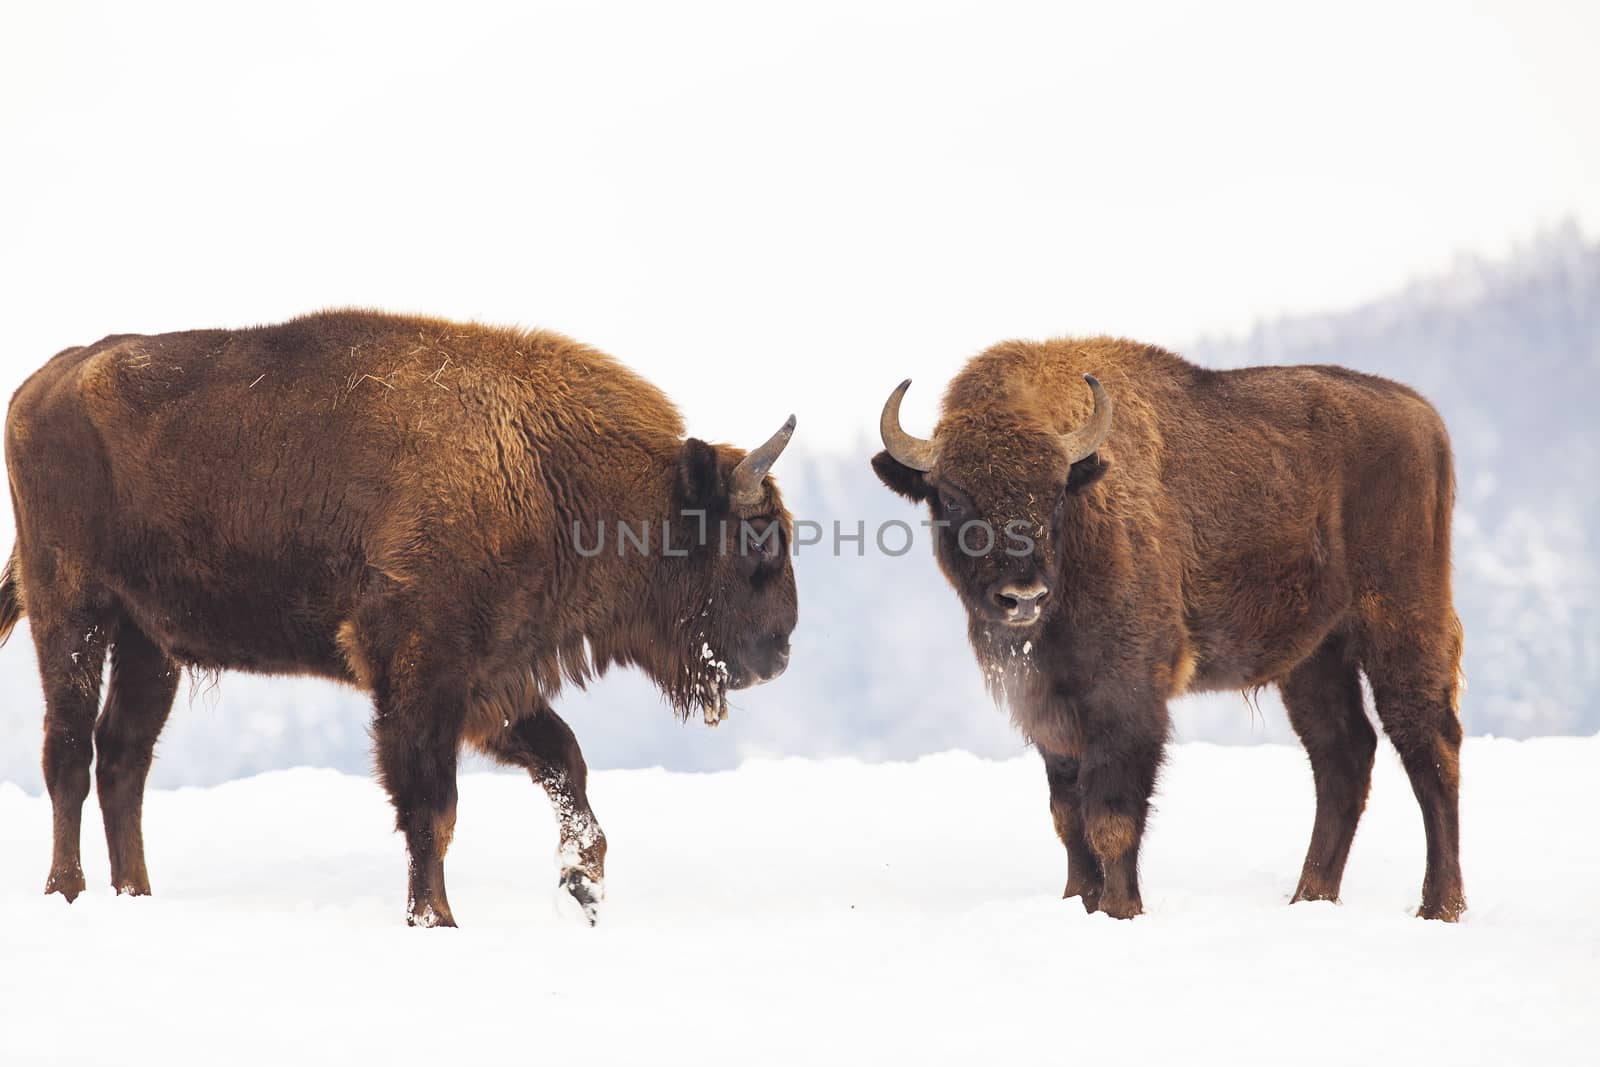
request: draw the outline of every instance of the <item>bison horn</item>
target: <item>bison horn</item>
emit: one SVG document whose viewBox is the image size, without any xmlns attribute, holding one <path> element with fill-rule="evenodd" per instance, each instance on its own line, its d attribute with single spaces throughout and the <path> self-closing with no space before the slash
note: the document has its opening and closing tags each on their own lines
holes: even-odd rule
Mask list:
<svg viewBox="0 0 1600 1067">
<path fill-rule="evenodd" d="M 883 408 L 880 418 L 880 434 L 885 447 L 891 457 L 906 467 L 925 472 L 931 470 L 936 465 L 939 449 L 937 439 L 927 440 L 914 437 L 904 431 L 900 423 L 899 410 L 902 399 L 912 382 L 907 378 L 890 395 Z"/>
<path fill-rule="evenodd" d="M 756 506 L 762 502 L 763 496 L 761 487 L 763 479 L 789 443 L 796 426 L 796 419 L 792 414 L 775 434 L 764 443 L 752 451 L 735 467 L 730 476 L 730 493 L 736 503 L 745 506 Z"/>
<path fill-rule="evenodd" d="M 1069 464 L 1073 464 L 1095 453 L 1104 441 L 1111 427 L 1113 410 L 1112 398 L 1093 375 L 1085 373 L 1084 378 L 1092 392 L 1094 400 L 1093 411 L 1087 423 L 1074 431 L 1061 435 L 1061 446 L 1067 457 Z"/>
</svg>

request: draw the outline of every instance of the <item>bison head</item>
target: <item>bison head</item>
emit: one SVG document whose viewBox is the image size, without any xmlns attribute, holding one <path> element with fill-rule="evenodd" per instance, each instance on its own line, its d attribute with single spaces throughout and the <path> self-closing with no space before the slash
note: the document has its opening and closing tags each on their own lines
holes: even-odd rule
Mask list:
<svg viewBox="0 0 1600 1067">
<path fill-rule="evenodd" d="M 1107 467 L 1096 453 L 1111 427 L 1112 401 L 1098 381 L 1085 375 L 1095 406 L 1086 424 L 1066 433 L 1056 432 L 1028 413 L 946 411 L 932 440 L 913 437 L 900 426 L 899 409 L 910 379 L 891 392 L 879 422 L 885 449 L 873 458 L 873 469 L 890 489 L 931 507 L 937 559 L 977 625 L 1021 630 L 1039 625 L 1052 612 L 1059 575 L 1059 545 L 1072 495 L 1098 478 Z"/>
<path fill-rule="evenodd" d="M 670 650 L 671 659 L 653 671 L 681 715 L 699 707 L 710 724 L 727 717 L 726 693 L 775 679 L 788 665 L 790 635 L 797 623 L 797 595 L 789 548 L 792 536 L 791 519 L 768 472 L 791 438 L 796 420 L 791 416 L 773 437 L 751 452 L 690 438 L 683 445 L 676 461 L 671 544 L 663 546 L 651 615 L 672 628 L 671 636 L 663 635 L 659 646 Z"/>
</svg>

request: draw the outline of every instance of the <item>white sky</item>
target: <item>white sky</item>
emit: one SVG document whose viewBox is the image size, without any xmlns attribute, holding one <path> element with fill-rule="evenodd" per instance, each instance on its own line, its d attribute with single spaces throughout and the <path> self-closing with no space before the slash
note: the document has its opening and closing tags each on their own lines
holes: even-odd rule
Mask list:
<svg viewBox="0 0 1600 1067">
<path fill-rule="evenodd" d="M 1260 315 L 1356 303 L 1465 252 L 1496 253 L 1565 216 L 1600 231 L 1599 6 L 1580 4 L 1094 5 L 525 5 L 192 5 L 9 4 L 0 18 L 0 274 L 8 341 L 0 355 L 0 387 L 9 390 L 55 350 L 106 334 L 266 322 L 322 306 L 355 303 L 556 328 L 614 352 L 673 393 L 700 435 L 754 444 L 793 410 L 811 447 L 847 447 L 868 439 L 887 389 L 914 374 L 906 424 L 928 427 L 941 384 L 966 356 L 1001 337 L 1111 331 L 1178 346 L 1201 331 L 1243 328 Z"/>
</svg>

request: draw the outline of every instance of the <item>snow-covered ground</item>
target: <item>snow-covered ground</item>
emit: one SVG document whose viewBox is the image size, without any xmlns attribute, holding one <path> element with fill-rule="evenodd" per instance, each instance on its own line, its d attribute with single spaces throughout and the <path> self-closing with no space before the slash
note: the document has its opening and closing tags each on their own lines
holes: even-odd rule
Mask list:
<svg viewBox="0 0 1600 1067">
<path fill-rule="evenodd" d="M 0 1063 L 823 1063 L 1592 1063 L 1600 1044 L 1600 838 L 1592 824 L 1599 738 L 1469 741 L 1464 758 L 1464 862 L 1471 910 L 1459 927 L 1413 920 L 1424 859 L 1420 817 L 1391 751 L 1380 750 L 1376 782 L 1344 885 L 1344 904 L 1287 905 L 1311 824 L 1312 791 L 1304 756 L 1292 747 L 1175 747 L 1144 854 L 1145 917 L 1121 924 L 1057 899 L 1065 864 L 1047 814 L 1044 775 L 1033 757 L 996 763 L 953 753 L 902 764 L 777 760 L 710 775 L 621 770 L 596 774 L 590 793 L 610 838 L 609 899 L 599 928 L 579 927 L 553 906 L 555 825 L 542 795 L 522 777 L 465 775 L 448 885 L 461 930 L 412 931 L 403 924 L 404 856 L 383 795 L 371 780 L 317 769 L 276 772 L 211 788 L 152 792 L 145 808 L 153 899 L 114 898 L 93 800 L 84 819 L 89 891 L 73 905 L 39 894 L 50 851 L 48 801 L 0 786 Z"/>
</svg>

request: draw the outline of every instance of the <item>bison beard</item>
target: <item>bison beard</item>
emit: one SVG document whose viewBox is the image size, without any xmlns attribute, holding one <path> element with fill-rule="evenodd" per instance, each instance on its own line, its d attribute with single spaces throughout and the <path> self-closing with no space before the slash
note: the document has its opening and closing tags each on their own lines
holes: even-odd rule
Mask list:
<svg viewBox="0 0 1600 1067">
<path fill-rule="evenodd" d="M 1462 637 L 1450 593 L 1450 524 L 1454 487 L 1449 438 L 1436 412 L 1418 394 L 1396 383 L 1331 366 L 1206 371 L 1156 347 L 1099 338 L 1003 343 L 974 358 L 949 386 L 934 437 L 920 440 L 900 427 L 901 384 L 884 405 L 875 471 L 889 488 L 950 521 L 1025 522 L 1036 534 L 1031 558 L 963 553 L 948 525 L 937 534 L 937 558 L 969 613 L 969 637 L 990 688 L 1044 757 L 1053 819 L 1069 861 L 1065 895 L 1119 918 L 1141 913 L 1138 852 L 1169 727 L 1167 702 L 1183 692 L 1277 685 L 1312 764 L 1318 808 L 1295 900 L 1335 900 L 1368 789 L 1376 739 L 1363 708 L 1360 677 L 1369 679 L 1379 719 L 1407 769 L 1423 817 L 1427 850 L 1420 916 L 1454 921 L 1465 908 L 1458 854 L 1458 674 Z"/>
<path fill-rule="evenodd" d="M 18 541 L 0 584 L 0 639 L 27 611 L 46 695 L 44 776 L 54 812 L 54 853 L 45 889 L 73 899 L 85 886 L 78 853 L 80 820 L 94 759 L 115 887 L 122 893 L 149 893 L 140 826 L 144 781 L 183 668 L 310 674 L 354 684 L 373 694 L 375 760 L 410 851 L 409 922 L 452 926 L 442 867 L 455 824 L 457 751 L 464 742 L 527 772 L 549 795 L 561 820 L 560 883 L 592 919 L 602 893 L 606 842 L 586 797 L 586 766 L 574 736 L 550 705 L 557 692 L 623 663 L 644 669 L 683 717 L 699 707 L 709 723 L 726 716 L 726 693 L 781 674 L 796 618 L 795 586 L 787 552 L 724 552 L 713 542 L 675 552 L 579 554 L 573 529 L 621 521 L 660 527 L 686 513 L 788 533 L 790 519 L 767 473 L 793 433 L 793 419 L 752 453 L 684 437 L 680 415 L 660 391 L 607 356 L 559 336 L 360 311 L 332 311 L 265 328 L 114 337 L 60 353 L 20 387 L 7 414 L 7 453 Z M 102 667 L 110 654 L 110 694 L 99 712 Z"/>
</svg>

